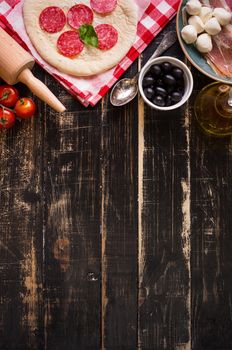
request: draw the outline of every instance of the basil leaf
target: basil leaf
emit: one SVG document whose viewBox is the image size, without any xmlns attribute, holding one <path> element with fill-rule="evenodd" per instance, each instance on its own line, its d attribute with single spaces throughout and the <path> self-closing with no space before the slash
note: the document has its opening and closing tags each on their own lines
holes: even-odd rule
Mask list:
<svg viewBox="0 0 232 350">
<path fill-rule="evenodd" d="M 84 24 L 79 28 L 79 32 L 80 38 L 84 43 L 91 46 L 96 47 L 98 46 L 98 39 L 97 34 L 95 31 L 93 26 L 88 24 Z"/>
</svg>

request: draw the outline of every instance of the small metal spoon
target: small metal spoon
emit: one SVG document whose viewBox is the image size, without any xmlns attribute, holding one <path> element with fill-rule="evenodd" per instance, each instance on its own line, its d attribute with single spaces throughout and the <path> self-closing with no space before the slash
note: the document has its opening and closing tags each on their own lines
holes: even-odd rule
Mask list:
<svg viewBox="0 0 232 350">
<path fill-rule="evenodd" d="M 138 80 L 140 72 L 140 71 L 132 78 L 126 78 L 122 79 L 116 83 L 111 92 L 110 97 L 110 101 L 112 105 L 117 106 L 121 106 L 126 104 L 135 98 L 135 97 L 138 93 Z M 158 57 L 175 43 L 177 39 L 177 36 L 175 31 L 169 31 L 163 38 L 161 42 L 151 57 L 146 64 L 147 64 L 154 58 Z"/>
</svg>

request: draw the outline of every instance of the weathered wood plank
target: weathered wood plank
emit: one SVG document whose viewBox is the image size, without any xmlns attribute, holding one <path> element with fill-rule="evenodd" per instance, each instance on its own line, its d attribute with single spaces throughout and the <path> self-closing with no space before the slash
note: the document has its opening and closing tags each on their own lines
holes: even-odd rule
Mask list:
<svg viewBox="0 0 232 350">
<path fill-rule="evenodd" d="M 192 316 L 193 350 L 228 350 L 232 349 L 232 308 L 231 302 L 232 294 L 232 284 L 231 273 L 232 259 L 231 255 L 232 245 L 232 234 L 231 230 L 232 224 L 231 208 L 232 204 L 232 155 L 231 138 L 220 139 L 208 137 L 200 131 L 193 117 L 191 132 L 191 206 L 192 236 L 191 242 L 192 248 Z M 201 82 L 199 74 L 195 73 L 196 79 L 196 90 L 193 97 L 194 98 L 196 94 L 208 81 Z"/>
<path fill-rule="evenodd" d="M 139 204 L 139 245 L 139 349 L 176 350 L 182 349 L 191 350 L 190 320 L 190 244 L 189 239 L 190 229 L 189 212 L 190 208 L 189 167 L 189 147 L 188 118 L 184 108 L 168 113 L 160 113 L 149 108 L 140 106 L 139 147 L 139 161 L 144 165 L 140 167 L 139 178 L 139 199 L 143 202 Z M 177 45 L 168 52 L 175 56 L 181 54 Z M 156 40 L 157 44 L 164 33 Z"/>
<path fill-rule="evenodd" d="M 43 132 L 43 115 L 41 111 L 41 104 L 39 104 L 37 113 L 34 119 L 17 123 L 14 129 L 1 133 L 0 140 L 0 266 L 0 349 L 14 350 L 16 349 L 35 350 L 43 348 L 43 317 L 42 294 L 42 279 L 43 275 L 42 266 L 42 231 L 43 213 L 41 204 L 42 198 Z M 20 93 L 29 93 L 20 86 Z"/>
<path fill-rule="evenodd" d="M 231 249 L 232 148 L 230 139 L 212 139 L 204 135 L 196 126 L 192 107 L 197 91 L 209 81 L 194 70 L 195 90 L 189 104 L 180 110 L 165 114 L 149 109 L 140 99 L 123 108 L 112 108 L 107 97 L 96 107 L 85 109 L 38 67 L 37 72 L 68 107 L 68 112 L 61 117 L 38 101 L 37 119 L 20 123 L 11 131 L 1 133 L 0 142 L 0 350 L 83 350 L 136 350 L 232 350 L 232 316 Z M 145 52 L 142 63 L 147 60 L 161 39 L 163 32 Z M 177 45 L 167 53 L 179 57 L 181 48 Z M 137 68 L 135 63 L 127 75 L 133 75 Z M 166 30 L 174 29 L 174 20 Z"/>
<path fill-rule="evenodd" d="M 100 135 L 101 129 L 100 125 L 101 107 L 87 110 L 54 83 L 51 79 L 46 79 L 47 84 L 56 88 L 56 92 L 68 107 L 68 111 L 63 115 L 54 114 L 51 110 L 47 110 L 45 142 L 45 152 L 44 175 L 45 195 L 44 210 L 45 214 L 44 227 L 45 236 L 44 247 L 44 267 L 45 349 L 90 349 L 95 350 L 100 348 L 101 279 L 100 274 L 101 240 L 100 233 L 100 189 L 99 185 L 100 179 Z"/>
<path fill-rule="evenodd" d="M 137 104 L 136 100 L 130 104 L 122 108 L 107 107 L 108 105 L 107 101 L 103 102 L 102 127 L 102 132 L 101 139 L 102 143 L 101 154 L 102 161 L 101 166 L 102 175 L 101 179 L 102 191 L 102 304 L 102 344 L 101 349 L 111 350 L 115 349 L 136 349 L 137 345 L 137 124 L 136 109 Z M 136 71 L 132 70 L 129 74 L 133 75 Z"/>
</svg>

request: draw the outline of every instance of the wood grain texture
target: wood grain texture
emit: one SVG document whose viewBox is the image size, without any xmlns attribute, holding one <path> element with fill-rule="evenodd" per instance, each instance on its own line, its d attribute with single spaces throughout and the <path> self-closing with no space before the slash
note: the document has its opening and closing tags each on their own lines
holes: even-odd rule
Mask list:
<svg viewBox="0 0 232 350">
<path fill-rule="evenodd" d="M 231 208 L 232 206 L 232 157 L 231 138 L 220 139 L 210 138 L 201 132 L 194 121 L 191 128 L 191 211 L 192 233 L 191 245 L 192 247 L 192 314 L 193 336 L 193 350 L 228 350 L 232 349 L 232 311 L 231 307 L 232 285 L 231 273 L 230 273 L 232 262 L 231 252 L 232 244 L 232 234 L 231 230 L 232 224 Z M 196 81 L 196 94 L 203 85 L 198 73 L 195 71 Z"/>
<path fill-rule="evenodd" d="M 106 109 L 108 104 L 103 103 L 102 126 L 102 178 L 101 182 L 102 186 L 102 303 L 102 345 L 101 349 L 136 349 L 137 339 L 137 214 L 137 132 L 136 101 L 130 105 L 124 108 L 112 108 Z"/>
<path fill-rule="evenodd" d="M 98 349 L 100 345 L 100 332 L 101 282 L 100 273 L 101 267 L 100 263 L 101 251 L 100 220 L 100 151 L 101 129 L 99 124 L 101 112 L 100 106 L 93 111 L 87 110 L 71 97 L 67 95 L 60 89 L 56 91 L 69 107 L 69 111 L 61 116 L 54 113 L 49 109 L 46 118 L 44 174 L 44 210 L 45 214 L 44 225 L 45 238 L 44 245 L 44 275 L 45 341 L 46 349 Z M 46 81 L 48 86 L 52 87 L 54 82 L 51 78 Z"/>
<path fill-rule="evenodd" d="M 143 114 L 144 133 L 140 142 L 141 152 L 139 162 L 144 162 L 140 173 L 139 186 L 143 195 L 139 197 L 142 201 L 140 215 L 141 224 L 139 258 L 140 265 L 139 284 L 139 349 L 166 349 L 170 350 L 191 349 L 190 309 L 190 247 L 189 243 L 190 225 L 189 211 L 190 205 L 189 170 L 189 149 L 188 118 L 184 108 L 168 113 L 160 113 L 145 106 Z M 157 43 L 162 38 L 163 34 L 158 37 Z M 175 54 L 175 48 L 172 48 L 172 53 Z"/>
<path fill-rule="evenodd" d="M 41 204 L 42 200 L 41 193 L 42 184 L 41 179 L 43 152 L 42 132 L 43 128 L 43 118 L 37 120 L 38 112 L 34 120 L 25 121 L 23 125 L 18 122 L 14 129 L 5 133 L 1 133 L 0 150 L 0 231 L 0 278 L 1 282 L 0 293 L 0 349 L 26 349 L 39 349 L 43 347 L 43 333 L 42 280 L 43 276 L 42 261 L 42 234 L 43 213 Z"/>
<path fill-rule="evenodd" d="M 232 350 L 232 321 L 231 242 L 232 154 L 231 139 L 211 139 L 197 128 L 193 112 L 193 105 L 197 92 L 210 81 L 193 69 L 194 91 L 190 101 L 180 109 L 169 113 L 161 113 L 149 108 L 138 98 L 125 107 L 115 108 L 110 105 L 108 94 L 95 108 L 84 108 L 40 68 L 36 67 L 35 72 L 69 109 L 62 117 L 37 100 L 38 110 L 35 119 L 17 124 L 13 130 L 0 133 L 0 350 Z M 139 66 L 144 64 L 151 55 L 166 31 L 175 29 L 174 19 L 124 75 L 133 77 Z M 184 59 L 177 43 L 166 53 Z M 26 89 L 19 86 L 22 95 L 29 94 Z"/>
</svg>

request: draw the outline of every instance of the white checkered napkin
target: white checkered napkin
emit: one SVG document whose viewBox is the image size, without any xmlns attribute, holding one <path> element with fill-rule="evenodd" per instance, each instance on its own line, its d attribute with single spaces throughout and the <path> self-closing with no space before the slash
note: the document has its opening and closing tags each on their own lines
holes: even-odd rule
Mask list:
<svg viewBox="0 0 232 350">
<path fill-rule="evenodd" d="M 71 94 L 77 98 L 86 106 L 91 105 L 95 105 L 106 93 L 135 60 L 138 56 L 148 45 L 159 32 L 175 14 L 180 0 L 153 0 L 149 2 L 148 0 L 134 0 L 138 7 L 140 16 L 140 21 L 138 24 L 137 36 L 134 44 L 124 59 L 120 62 L 118 66 L 104 73 L 91 78 L 83 79 L 60 73 L 60 72 L 45 62 L 38 54 L 31 43 L 24 26 L 22 15 L 22 6 L 23 0 L 0 0 L 0 24 L 22 45 L 26 44 L 28 48 L 38 63 L 66 88 Z"/>
<path fill-rule="evenodd" d="M 6 1 L 2 1 L 0 4 L 0 13 L 4 15 L 6 15 L 11 11 L 11 7 Z"/>
</svg>

